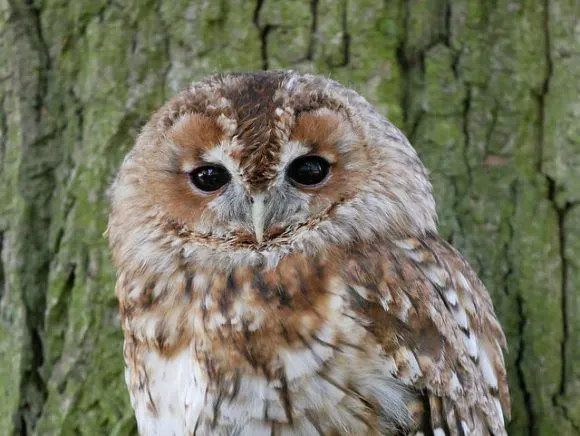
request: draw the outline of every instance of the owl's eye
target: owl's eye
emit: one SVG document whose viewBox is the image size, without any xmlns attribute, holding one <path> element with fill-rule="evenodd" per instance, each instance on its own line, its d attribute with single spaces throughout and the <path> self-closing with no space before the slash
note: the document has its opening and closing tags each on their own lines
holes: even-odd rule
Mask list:
<svg viewBox="0 0 580 436">
<path fill-rule="evenodd" d="M 287 172 L 288 177 L 296 184 L 308 186 L 319 184 L 327 177 L 330 169 L 330 164 L 323 158 L 319 156 L 303 156 L 294 160 L 290 165 Z"/>
<path fill-rule="evenodd" d="M 231 177 L 228 171 L 224 167 L 212 165 L 206 165 L 208 166 L 203 166 L 196 169 L 190 173 L 190 178 L 193 184 L 199 189 L 206 192 L 212 192 L 219 189 L 230 181 Z"/>
</svg>

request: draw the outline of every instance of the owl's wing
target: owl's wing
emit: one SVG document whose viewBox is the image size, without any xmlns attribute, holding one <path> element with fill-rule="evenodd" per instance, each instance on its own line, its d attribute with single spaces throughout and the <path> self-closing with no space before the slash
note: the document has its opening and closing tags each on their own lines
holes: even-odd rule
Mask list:
<svg viewBox="0 0 580 436">
<path fill-rule="evenodd" d="M 395 369 L 391 370 L 392 376 L 418 393 L 421 399 L 409 407 L 414 416 L 417 434 L 452 435 L 505 435 L 504 416 L 509 417 L 510 401 L 502 350 L 506 345 L 504 334 L 494 312 L 491 300 L 484 286 L 470 267 L 455 249 L 435 235 L 422 239 L 406 239 L 382 248 L 359 247 L 353 251 L 344 271 L 344 277 L 352 299 L 352 308 L 366 323 L 387 357 L 395 361 Z"/>
</svg>

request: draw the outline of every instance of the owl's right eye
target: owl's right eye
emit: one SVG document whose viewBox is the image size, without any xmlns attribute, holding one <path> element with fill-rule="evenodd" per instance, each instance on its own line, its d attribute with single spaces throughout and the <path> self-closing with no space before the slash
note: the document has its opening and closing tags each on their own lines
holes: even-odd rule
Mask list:
<svg viewBox="0 0 580 436">
<path fill-rule="evenodd" d="M 195 169 L 190 174 L 191 182 L 199 189 L 205 192 L 212 192 L 216 191 L 225 185 L 231 180 L 231 176 L 227 170 L 223 166 L 207 165 Z"/>
</svg>

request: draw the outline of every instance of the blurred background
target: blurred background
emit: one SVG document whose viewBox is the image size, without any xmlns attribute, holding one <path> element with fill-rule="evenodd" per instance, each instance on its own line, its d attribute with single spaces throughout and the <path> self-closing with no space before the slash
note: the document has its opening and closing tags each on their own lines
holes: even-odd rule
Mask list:
<svg viewBox="0 0 580 436">
<path fill-rule="evenodd" d="M 156 1 L 95 0 L 0 0 L 0 435 L 136 434 L 133 416 L 122 374 L 122 338 L 114 293 L 115 274 L 111 266 L 104 236 L 108 210 L 106 191 L 121 160 L 152 111 L 189 82 L 218 71 L 290 68 L 324 74 L 358 90 L 406 133 L 429 168 L 438 203 L 441 234 L 461 250 L 489 288 L 510 344 L 506 357 L 513 401 L 512 435 L 580 435 L 580 121 L 580 3 L 576 0 L 251 0 Z"/>
</svg>

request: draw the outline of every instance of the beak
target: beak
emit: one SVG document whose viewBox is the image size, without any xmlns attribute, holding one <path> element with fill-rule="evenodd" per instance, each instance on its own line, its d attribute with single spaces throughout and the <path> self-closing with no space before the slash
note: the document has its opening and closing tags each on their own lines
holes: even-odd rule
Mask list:
<svg viewBox="0 0 580 436">
<path fill-rule="evenodd" d="M 255 236 L 258 243 L 262 243 L 263 239 L 265 210 L 264 205 L 264 195 L 262 194 L 252 195 L 252 218 Z"/>
</svg>

